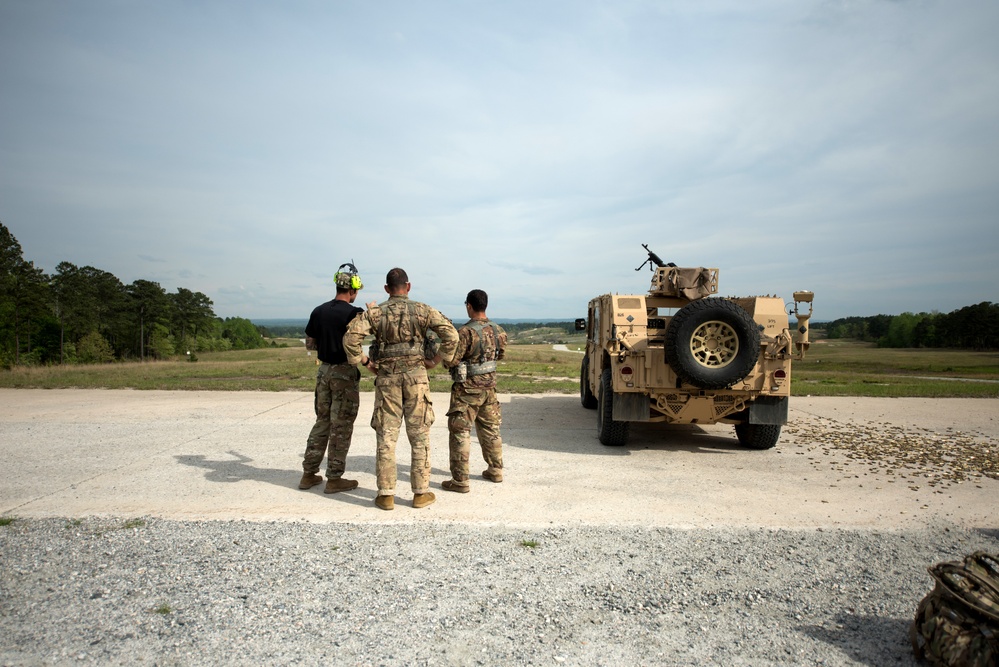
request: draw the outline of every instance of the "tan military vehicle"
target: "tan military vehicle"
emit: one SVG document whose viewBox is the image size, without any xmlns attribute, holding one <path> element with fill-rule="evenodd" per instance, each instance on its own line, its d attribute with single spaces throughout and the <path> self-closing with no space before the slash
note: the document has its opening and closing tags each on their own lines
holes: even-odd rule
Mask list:
<svg viewBox="0 0 999 667">
<path fill-rule="evenodd" d="M 627 444 L 630 422 L 660 422 L 680 424 L 732 423 L 740 444 L 757 450 L 775 447 L 788 415 L 792 359 L 801 359 L 808 348 L 808 321 L 812 313 L 812 291 L 794 292 L 794 303 L 786 313 L 783 299 L 773 296 L 718 298 L 718 268 L 681 268 L 665 263 L 643 244 L 650 257 L 636 271 L 648 264 L 653 271 L 650 289 L 645 295 L 604 294 L 589 301 L 588 318 L 576 320 L 575 328 L 587 332 L 586 352 L 581 365 L 580 396 L 583 407 L 597 410 L 598 438 L 604 445 L 619 446 Z M 795 330 L 789 328 L 789 313 L 796 317 Z M 808 313 L 799 310 L 799 304 L 808 304 Z"/>
</svg>

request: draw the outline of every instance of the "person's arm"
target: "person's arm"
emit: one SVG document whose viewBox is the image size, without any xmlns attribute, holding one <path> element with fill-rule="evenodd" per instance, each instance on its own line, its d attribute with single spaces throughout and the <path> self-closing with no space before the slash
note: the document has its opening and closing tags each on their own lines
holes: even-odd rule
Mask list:
<svg viewBox="0 0 999 667">
<path fill-rule="evenodd" d="M 504 358 L 507 341 L 507 335 L 503 328 L 498 325 L 495 326 L 499 333 L 497 341 L 497 354 L 496 359 L 501 360 Z"/>
<path fill-rule="evenodd" d="M 441 344 L 437 355 L 434 360 L 434 365 L 443 361 L 449 363 L 454 359 L 459 340 L 459 336 L 457 331 L 453 324 L 437 310 L 431 307 L 430 310 L 430 319 L 427 326 L 436 333 L 441 340 Z"/>
<path fill-rule="evenodd" d="M 343 338 L 343 348 L 349 364 L 361 364 L 368 368 L 372 365 L 371 361 L 363 352 L 362 348 L 365 337 L 373 332 L 368 313 L 364 312 L 359 314 L 351 321 Z"/>
<path fill-rule="evenodd" d="M 315 336 L 318 333 L 316 324 L 318 307 L 311 314 L 308 322 L 305 328 L 305 332 L 306 336 L 305 343 L 307 350 L 314 351 L 318 349 L 318 342 Z"/>
<path fill-rule="evenodd" d="M 443 360 L 443 365 L 447 368 L 451 368 L 458 365 L 464 357 L 471 343 L 471 331 L 464 327 L 457 330 L 459 339 L 452 358 L 447 360 Z"/>
</svg>

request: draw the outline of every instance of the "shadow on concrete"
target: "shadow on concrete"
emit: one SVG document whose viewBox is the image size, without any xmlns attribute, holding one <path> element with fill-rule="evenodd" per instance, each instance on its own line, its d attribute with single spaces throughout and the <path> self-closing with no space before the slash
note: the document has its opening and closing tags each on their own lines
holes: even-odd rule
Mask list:
<svg viewBox="0 0 999 667">
<path fill-rule="evenodd" d="M 908 633 L 911 619 L 886 618 L 877 616 L 867 616 L 842 613 L 835 618 L 836 627 L 818 626 L 802 626 L 800 630 L 818 640 L 826 643 L 842 652 L 858 663 L 879 667 L 886 664 L 903 664 L 906 656 L 915 664 Z"/>
<path fill-rule="evenodd" d="M 180 464 L 205 470 L 204 479 L 215 483 L 228 484 L 249 480 L 271 484 L 284 489 L 291 489 L 304 493 L 317 493 L 323 497 L 360 506 L 372 505 L 378 489 L 367 489 L 360 486 L 353 490 L 331 494 L 323 494 L 323 483 L 308 490 L 298 490 L 298 483 L 302 474 L 301 469 L 284 469 L 262 468 L 251 465 L 253 459 L 230 449 L 228 453 L 233 458 L 225 460 L 212 460 L 201 454 L 191 455 L 175 455 L 174 457 Z M 373 474 L 375 469 L 375 460 L 373 456 L 348 456 L 348 461 L 346 477 L 350 480 L 352 470 L 362 470 Z M 407 463 L 398 467 L 397 496 L 410 494 L 410 477 Z M 435 478 L 450 477 L 450 471 L 443 471 L 435 468 L 430 472 Z M 324 475 L 325 470 L 321 469 L 319 474 Z"/>
<path fill-rule="evenodd" d="M 600 444 L 597 435 L 597 411 L 583 408 L 578 398 L 571 396 L 545 396 L 543 403 L 535 398 L 515 396 L 503 408 L 502 437 L 505 445 L 545 451 L 605 456 L 626 456 L 637 450 L 685 451 L 719 454 L 746 450 L 738 443 L 733 427 L 722 425 L 714 427 L 728 433 L 724 435 L 715 430 L 710 432 L 697 425 L 681 425 L 634 422 L 630 424 L 629 443 L 622 447 L 610 447 Z"/>
</svg>

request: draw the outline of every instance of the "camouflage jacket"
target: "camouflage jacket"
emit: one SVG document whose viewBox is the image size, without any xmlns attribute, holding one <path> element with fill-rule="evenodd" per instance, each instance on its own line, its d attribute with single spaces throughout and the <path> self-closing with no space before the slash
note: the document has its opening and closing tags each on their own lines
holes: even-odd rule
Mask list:
<svg viewBox="0 0 999 667">
<path fill-rule="evenodd" d="M 463 362 L 470 364 L 481 364 L 485 362 L 502 360 L 504 356 L 507 338 L 505 331 L 487 318 L 479 321 L 471 320 L 458 329 L 458 342 L 453 359 L 443 364 L 448 367 L 454 367 Z M 467 388 L 491 388 L 496 386 L 496 372 L 487 372 L 480 374 L 470 374 L 461 384 Z"/>
<path fill-rule="evenodd" d="M 423 345 L 427 330 L 433 331 L 441 340 L 439 352 L 443 360 L 450 361 L 458 341 L 458 335 L 452 323 L 438 311 L 429 305 L 410 300 L 407 296 L 391 296 L 388 300 L 360 314 L 351 322 L 343 339 L 344 349 L 349 363 L 359 363 L 362 357 L 362 345 L 365 337 L 373 333 L 379 346 L 379 356 L 377 362 L 379 375 L 405 372 L 423 368 Z"/>
</svg>

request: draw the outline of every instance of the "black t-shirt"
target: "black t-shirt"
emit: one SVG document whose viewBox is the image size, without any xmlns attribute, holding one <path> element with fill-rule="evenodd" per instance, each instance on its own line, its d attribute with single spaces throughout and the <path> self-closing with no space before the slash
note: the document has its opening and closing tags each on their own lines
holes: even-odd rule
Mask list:
<svg viewBox="0 0 999 667">
<path fill-rule="evenodd" d="M 352 319 L 364 310 L 347 302 L 338 300 L 333 300 L 322 304 L 314 309 L 305 330 L 307 336 L 316 340 L 318 357 L 322 362 L 334 365 L 346 363 L 347 359 L 343 349 L 342 340 L 348 326 Z"/>
</svg>

